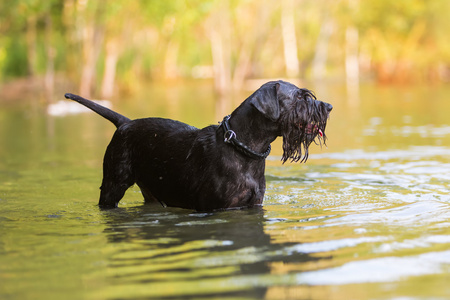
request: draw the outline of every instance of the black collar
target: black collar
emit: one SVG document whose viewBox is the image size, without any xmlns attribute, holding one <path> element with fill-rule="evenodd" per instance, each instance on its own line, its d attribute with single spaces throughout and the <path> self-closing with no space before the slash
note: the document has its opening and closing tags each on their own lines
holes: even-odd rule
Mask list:
<svg viewBox="0 0 450 300">
<path fill-rule="evenodd" d="M 254 151 L 247 146 L 245 145 L 236 138 L 236 134 L 232 129 L 231 131 L 229 123 L 230 115 L 229 115 L 225 117 L 224 118 L 221 124 L 223 126 L 224 130 L 224 142 L 233 145 L 237 150 L 253 159 L 266 159 L 269 154 L 271 150 L 271 146 L 269 145 L 268 149 L 263 153 L 259 153 Z"/>
</svg>

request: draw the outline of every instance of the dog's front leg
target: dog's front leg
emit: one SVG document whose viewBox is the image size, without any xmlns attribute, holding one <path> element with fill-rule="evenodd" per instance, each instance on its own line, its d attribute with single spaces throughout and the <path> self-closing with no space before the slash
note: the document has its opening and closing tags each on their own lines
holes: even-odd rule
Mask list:
<svg viewBox="0 0 450 300">
<path fill-rule="evenodd" d="M 130 157 L 130 151 L 124 145 L 123 139 L 120 133 L 116 132 L 105 153 L 103 165 L 103 177 L 99 202 L 99 206 L 103 208 L 113 208 L 117 207 L 119 202 L 123 197 L 127 189 L 135 183 Z"/>
<path fill-rule="evenodd" d="M 128 185 L 118 185 L 112 182 L 107 181 L 106 183 L 104 179 L 102 184 L 100 196 L 99 203 L 98 205 L 102 208 L 113 208 L 118 207 L 119 202 L 123 197 L 126 191 L 130 186 Z"/>
</svg>

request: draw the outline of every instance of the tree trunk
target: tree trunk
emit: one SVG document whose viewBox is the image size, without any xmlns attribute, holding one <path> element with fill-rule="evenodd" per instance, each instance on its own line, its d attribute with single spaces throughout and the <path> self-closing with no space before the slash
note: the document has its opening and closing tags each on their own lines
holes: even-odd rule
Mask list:
<svg viewBox="0 0 450 300">
<path fill-rule="evenodd" d="M 245 43 L 242 47 L 239 53 L 239 56 L 234 72 L 233 71 L 232 85 L 235 90 L 239 90 L 242 88 L 244 80 L 247 74 L 251 64 L 251 58 L 250 43 Z"/>
<path fill-rule="evenodd" d="M 37 70 L 37 44 L 36 21 L 36 15 L 32 15 L 27 18 L 26 40 L 27 46 L 28 68 L 28 74 L 32 77 L 36 76 Z"/>
<path fill-rule="evenodd" d="M 46 69 L 44 81 L 45 93 L 46 98 L 48 102 L 52 102 L 54 93 L 54 76 L 55 72 L 54 67 L 54 60 L 56 55 L 56 51 L 53 45 L 52 33 L 53 29 L 52 19 L 50 14 L 46 15 L 45 33 L 45 37 L 46 59 Z"/>
<path fill-rule="evenodd" d="M 358 30 L 354 27 L 348 27 L 345 34 L 346 40 L 346 53 L 345 60 L 346 78 L 347 86 L 354 87 L 359 85 L 359 63 L 358 56 L 359 50 L 358 52 L 359 37 Z"/>
<path fill-rule="evenodd" d="M 286 73 L 288 77 L 294 78 L 299 76 L 299 65 L 297 43 L 296 35 L 295 31 L 294 12 L 293 0 L 282 0 L 282 9 L 281 22 L 282 32 L 284 51 L 284 56 L 286 69 Z"/>
<path fill-rule="evenodd" d="M 89 21 L 85 26 L 83 30 L 83 62 L 81 78 L 80 89 L 80 93 L 86 97 L 90 98 L 92 92 L 95 80 L 96 70 L 96 65 L 97 61 L 101 48 L 103 37 L 103 32 L 100 28 L 96 26 L 94 21 Z"/>
<path fill-rule="evenodd" d="M 165 54 L 164 67 L 164 73 L 165 79 L 176 79 L 178 76 L 178 70 L 177 63 L 179 50 L 180 46 L 179 42 L 173 39 L 171 39 L 167 45 L 167 49 Z"/>
<path fill-rule="evenodd" d="M 230 42 L 229 36 L 230 26 L 228 1 L 221 1 L 217 11 L 211 16 L 210 35 L 211 47 L 214 71 L 214 78 L 216 91 L 220 93 L 224 93 L 229 89 L 231 82 L 231 57 L 229 41 Z"/>
<path fill-rule="evenodd" d="M 220 32 L 218 32 L 214 29 L 212 29 L 211 36 L 211 44 L 213 61 L 215 85 L 216 89 L 219 93 L 224 93 L 228 88 L 230 81 L 230 71 L 229 56 L 225 48 L 223 37 L 222 37 Z"/>
<path fill-rule="evenodd" d="M 105 67 L 104 72 L 101 89 L 101 97 L 107 99 L 112 97 L 114 93 L 114 87 L 116 71 L 117 63 L 120 51 L 119 44 L 116 39 L 110 39 L 106 44 L 106 50 Z"/>
<path fill-rule="evenodd" d="M 329 39 L 331 35 L 333 28 L 333 24 L 329 17 L 325 17 L 321 27 L 318 39 L 315 50 L 315 55 L 313 61 L 312 71 L 313 75 L 313 79 L 317 80 L 321 80 L 325 77 L 328 46 Z"/>
<path fill-rule="evenodd" d="M 346 74 L 346 79 L 347 97 L 350 104 L 354 106 L 359 103 L 359 65 L 359 37 L 358 30 L 354 27 L 348 27 L 346 30 L 346 42 L 345 64 Z"/>
</svg>

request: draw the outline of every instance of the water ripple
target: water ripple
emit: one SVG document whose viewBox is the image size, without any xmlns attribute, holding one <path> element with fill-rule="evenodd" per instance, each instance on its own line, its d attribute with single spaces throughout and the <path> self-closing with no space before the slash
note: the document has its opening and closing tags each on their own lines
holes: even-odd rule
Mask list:
<svg viewBox="0 0 450 300">
<path fill-rule="evenodd" d="M 356 261 L 345 264 L 339 267 L 303 273 L 297 276 L 297 280 L 299 284 L 319 285 L 336 285 L 362 283 L 377 282 L 388 282 L 397 281 L 412 276 L 421 276 L 445 272 L 445 268 L 450 262 L 450 251 L 443 251 L 441 252 L 431 252 L 415 256 L 403 257 L 387 257 L 361 261 Z"/>
<path fill-rule="evenodd" d="M 420 226 L 425 224 L 438 223 L 450 219 L 450 207 L 448 204 L 437 201 L 432 200 L 428 201 L 421 201 L 402 205 L 391 208 L 383 209 L 379 209 L 375 211 L 362 213 L 350 214 L 328 221 L 334 225 L 339 224 L 355 225 L 359 226 L 364 224 L 375 223 L 387 224 L 395 226 Z"/>
</svg>

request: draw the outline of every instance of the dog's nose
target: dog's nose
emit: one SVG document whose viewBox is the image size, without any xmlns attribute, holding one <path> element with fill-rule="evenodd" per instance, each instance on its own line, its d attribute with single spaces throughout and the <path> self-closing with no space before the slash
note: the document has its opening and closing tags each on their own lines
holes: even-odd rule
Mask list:
<svg viewBox="0 0 450 300">
<path fill-rule="evenodd" d="M 333 108 L 333 106 L 331 104 L 327 103 L 326 104 L 326 108 L 329 113 Z"/>
</svg>

